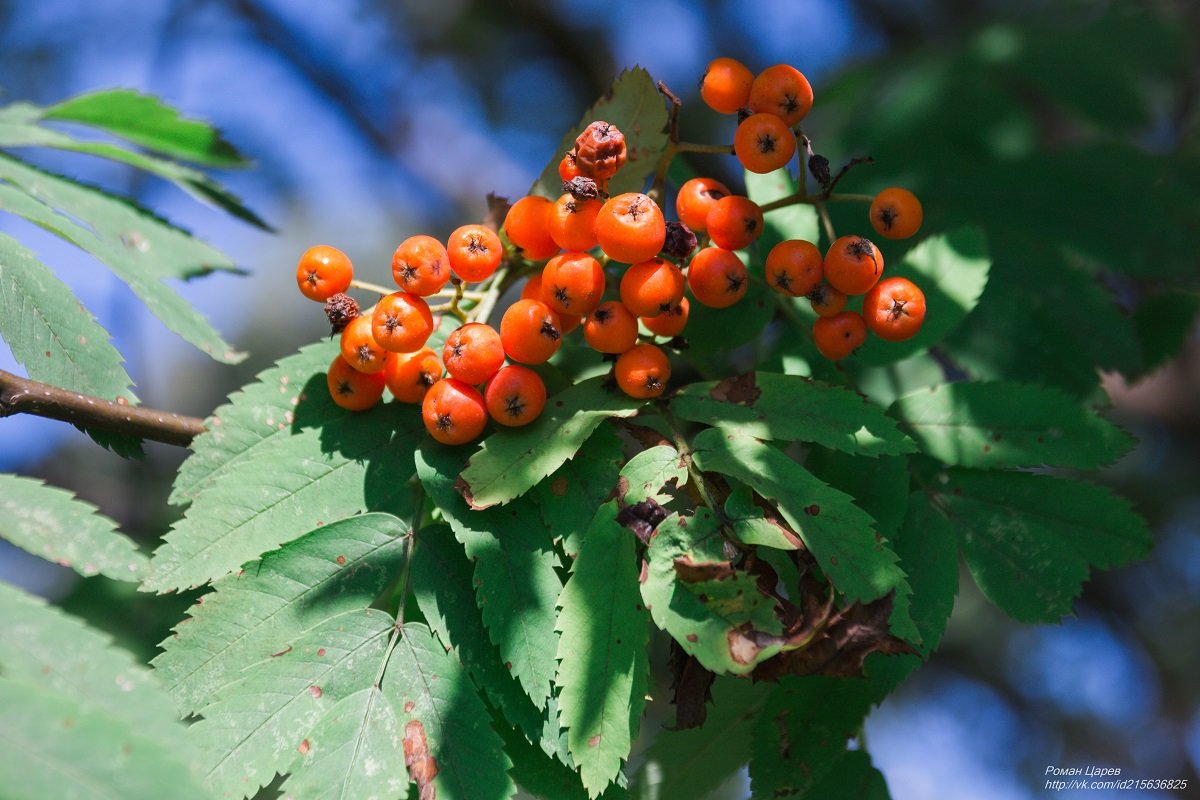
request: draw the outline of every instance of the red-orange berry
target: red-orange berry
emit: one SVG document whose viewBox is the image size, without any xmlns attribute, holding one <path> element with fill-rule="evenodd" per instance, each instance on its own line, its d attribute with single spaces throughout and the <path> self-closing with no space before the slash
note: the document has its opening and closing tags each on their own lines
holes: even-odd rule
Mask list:
<svg viewBox="0 0 1200 800">
<path fill-rule="evenodd" d="M 587 316 L 583 323 L 583 334 L 587 344 L 599 353 L 618 354 L 626 351 L 636 343 L 638 334 L 638 319 L 624 305 L 616 301 L 609 301 L 601 304 Z"/>
<path fill-rule="evenodd" d="M 368 373 L 381 371 L 384 367 L 386 351 L 375 341 L 372 330 L 372 317 L 360 316 L 350 322 L 341 333 L 340 350 L 343 357 L 353 368 L 361 372 Z"/>
<path fill-rule="evenodd" d="M 765 259 L 765 275 L 767 284 L 776 291 L 794 297 L 806 296 L 820 284 L 823 274 L 822 255 L 814 243 L 803 240 L 786 240 L 773 247 Z"/>
<path fill-rule="evenodd" d="M 377 404 L 382 396 L 385 383 L 381 372 L 365 373 L 356 370 L 340 354 L 332 362 L 327 375 L 327 383 L 332 399 L 338 406 L 353 411 L 362 411 L 370 408 Z"/>
<path fill-rule="evenodd" d="M 544 260 L 557 253 L 559 248 L 549 233 L 549 214 L 553 204 L 549 199 L 534 195 L 529 195 L 518 200 L 510 208 L 506 215 L 503 227 L 508 238 L 516 247 L 520 248 L 525 258 L 534 261 Z"/>
<path fill-rule="evenodd" d="M 542 273 L 539 271 L 531 275 L 527 280 L 522 288 L 521 299 L 542 300 L 541 288 L 542 280 Z"/>
<path fill-rule="evenodd" d="M 756 76 L 751 86 L 747 105 L 754 113 L 770 113 L 780 117 L 788 127 L 796 125 L 811 109 L 813 102 L 813 91 L 806 77 L 798 70 L 788 65 L 780 64 L 765 69 Z"/>
<path fill-rule="evenodd" d="M 566 252 L 550 259 L 543 270 L 541 287 L 542 299 L 551 309 L 560 314 L 580 316 L 589 312 L 599 304 L 605 289 L 605 274 L 598 261 L 590 255 L 580 252 Z"/>
<path fill-rule="evenodd" d="M 389 390 L 398 401 L 406 403 L 420 403 L 432 385 L 443 376 L 443 366 L 433 349 L 426 347 L 412 353 L 389 353 L 382 374 Z"/>
<path fill-rule="evenodd" d="M 665 220 L 661 210 L 651 198 L 642 193 L 624 193 L 611 198 L 604 203 L 596 219 L 595 231 L 599 245 L 611 259 L 631 264 L 654 257 L 662 249 L 666 234 Z"/>
<path fill-rule="evenodd" d="M 742 62 L 732 58 L 720 57 L 710 62 L 701 80 L 700 89 L 701 98 L 713 110 L 723 114 L 733 114 L 748 103 L 754 75 Z"/>
<path fill-rule="evenodd" d="M 820 317 L 815 321 L 813 329 L 813 340 L 820 353 L 830 360 L 840 360 L 850 355 L 865 342 L 867 331 L 866 324 L 861 314 L 854 311 L 843 311 L 831 317 Z"/>
<path fill-rule="evenodd" d="M 644 326 L 656 336 L 671 337 L 679 336 L 686 327 L 690 308 L 689 300 L 685 297 L 676 305 L 669 310 L 653 317 L 644 317 L 640 320 Z"/>
<path fill-rule="evenodd" d="M 574 152 L 567 152 L 563 157 L 558 166 L 558 172 L 560 179 L 564 182 L 568 182 L 580 176 Z"/>
<path fill-rule="evenodd" d="M 701 177 L 688 180 L 680 187 L 676 199 L 676 211 L 680 220 L 692 230 L 699 234 L 707 230 L 707 215 L 716 201 L 732 194 L 727 186 L 712 178 Z"/>
<path fill-rule="evenodd" d="M 748 276 L 744 265 L 734 252 L 718 247 L 708 247 L 698 252 L 689 263 L 687 274 L 687 284 L 694 298 L 703 305 L 715 308 L 724 308 L 734 304 L 744 296 L 748 287 Z"/>
<path fill-rule="evenodd" d="M 428 296 L 438 293 L 451 277 L 446 249 L 441 242 L 428 235 L 415 235 L 403 241 L 393 254 L 392 265 L 393 279 L 402 290 L 420 296 Z"/>
<path fill-rule="evenodd" d="M 561 322 L 557 314 L 542 301 L 522 299 L 516 302 L 505 311 L 501 321 L 500 334 L 505 352 L 512 360 L 527 364 L 537 364 L 545 362 L 555 353 L 561 344 L 562 334 Z"/>
<path fill-rule="evenodd" d="M 919 331 L 925 318 L 926 304 L 923 292 L 912 282 L 902 277 L 889 277 L 880 281 L 864 296 L 863 313 L 867 327 L 882 339 L 894 342 L 910 339 Z"/>
<path fill-rule="evenodd" d="M 603 187 L 626 161 L 627 153 L 625 137 L 615 125 L 604 121 L 594 121 L 577 137 L 574 150 L 576 167 L 581 176 L 592 178 Z"/>
<path fill-rule="evenodd" d="M 451 270 L 462 280 L 471 283 L 483 281 L 492 275 L 501 262 L 503 255 L 503 245 L 498 235 L 486 226 L 478 224 L 468 224 L 458 228 L 448 237 L 447 254 Z"/>
<path fill-rule="evenodd" d="M 484 392 L 485 403 L 489 414 L 498 424 L 512 427 L 527 425 L 539 416 L 545 405 L 547 394 L 544 383 L 538 374 L 529 368 L 518 365 L 509 365 L 502 368 L 488 384 Z"/>
<path fill-rule="evenodd" d="M 580 199 L 569 193 L 562 195 L 554 204 L 548 215 L 548 230 L 557 246 L 569 251 L 587 251 L 596 246 L 595 221 L 603 205 L 599 199 Z"/>
<path fill-rule="evenodd" d="M 654 398 L 663 394 L 671 374 L 670 362 L 663 351 L 655 345 L 641 342 L 618 356 L 614 372 L 619 387 L 631 397 L 642 399 Z"/>
<path fill-rule="evenodd" d="M 763 229 L 763 214 L 758 205 L 744 196 L 731 195 L 717 200 L 713 205 L 706 219 L 706 228 L 711 240 L 714 245 L 730 250 L 737 250 L 748 246 L 758 238 Z"/>
<path fill-rule="evenodd" d="M 429 389 L 422 401 L 422 416 L 426 429 L 435 440 L 446 445 L 458 445 L 472 441 L 482 433 L 487 421 L 487 413 L 484 400 L 480 392 L 470 385 L 454 378 L 446 378 L 438 381 Z"/>
<path fill-rule="evenodd" d="M 342 251 L 329 246 L 317 245 L 305 251 L 298 262 L 296 276 L 298 287 L 304 296 L 315 301 L 324 302 L 334 295 L 345 292 L 350 285 L 353 275 L 353 268 L 350 260 Z"/>
<path fill-rule="evenodd" d="M 820 283 L 807 295 L 813 310 L 819 317 L 832 317 L 842 312 L 849 298 L 846 294 L 826 283 Z"/>
<path fill-rule="evenodd" d="M 774 114 L 760 113 L 751 115 L 740 123 L 735 133 L 734 144 L 734 152 L 741 164 L 749 171 L 762 174 L 772 172 L 783 167 L 790 162 L 796 150 L 796 137 L 785 122 Z"/>
<path fill-rule="evenodd" d="M 620 284 L 620 300 L 630 312 L 639 317 L 655 316 L 671 309 L 684 297 L 685 279 L 680 267 L 665 259 L 656 257 L 632 264 L 623 274 Z"/>
<path fill-rule="evenodd" d="M 888 239 L 902 239 L 910 237 L 917 232 L 923 222 L 923 211 L 921 203 L 913 193 L 905 189 L 897 187 L 889 187 L 878 193 L 872 201 L 869 214 L 873 226 L 878 233 Z"/>
<path fill-rule="evenodd" d="M 496 374 L 503 364 L 505 353 L 500 336 L 495 329 L 484 323 L 472 322 L 462 326 L 450 334 L 443 349 L 443 361 L 449 374 L 455 378 L 472 385 L 482 384 Z"/>
<path fill-rule="evenodd" d="M 883 255 L 871 241 L 861 236 L 844 236 L 833 242 L 826 254 L 823 263 L 824 277 L 832 286 L 849 295 L 860 295 L 865 293 L 880 279 L 884 266 Z"/>
<path fill-rule="evenodd" d="M 371 329 L 374 340 L 382 348 L 390 352 L 413 352 L 424 346 L 435 327 L 433 318 L 428 305 L 423 298 L 404 292 L 396 292 L 382 298 L 376 306 L 371 318 Z"/>
<path fill-rule="evenodd" d="M 559 314 L 561 329 L 561 334 L 565 336 L 576 329 L 582 324 L 583 316 L 572 315 L 568 314 Z"/>
</svg>

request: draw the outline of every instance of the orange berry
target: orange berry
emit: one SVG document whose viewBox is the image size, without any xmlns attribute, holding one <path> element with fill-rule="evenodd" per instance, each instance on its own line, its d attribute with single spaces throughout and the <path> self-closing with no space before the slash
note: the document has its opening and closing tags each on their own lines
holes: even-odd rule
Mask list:
<svg viewBox="0 0 1200 800">
<path fill-rule="evenodd" d="M 836 240 L 827 251 L 823 264 L 824 277 L 832 286 L 849 295 L 860 295 L 865 293 L 877 282 L 883 271 L 884 263 L 883 255 L 871 241 L 861 236 L 845 236 Z"/>
<path fill-rule="evenodd" d="M 654 257 L 662 249 L 666 234 L 665 220 L 661 210 L 651 198 L 642 193 L 624 193 L 611 198 L 604 203 L 596 219 L 595 231 L 599 245 L 611 259 L 631 264 Z"/>
<path fill-rule="evenodd" d="M 420 296 L 428 296 L 438 293 L 445 285 L 450 277 L 450 272 L 446 248 L 437 240 L 428 235 L 415 235 L 403 241 L 393 254 L 392 265 L 393 277 L 398 286 L 405 291 Z"/>
<path fill-rule="evenodd" d="M 796 137 L 785 122 L 773 114 L 759 113 L 748 117 L 740 123 L 735 133 L 734 144 L 734 152 L 743 167 L 752 172 L 761 174 L 772 172 L 785 166 L 790 162 L 796 150 Z"/>
<path fill-rule="evenodd" d="M 703 100 L 711 108 L 719 113 L 732 114 L 747 105 L 754 77 L 752 72 L 738 60 L 726 57 L 719 57 L 710 62 L 701 80 L 700 93 Z"/>
<path fill-rule="evenodd" d="M 569 193 L 565 193 L 555 202 L 548 215 L 548 228 L 551 236 L 559 247 L 571 251 L 587 251 L 596 246 L 595 221 L 603 204 L 599 199 L 578 199 Z"/>
<path fill-rule="evenodd" d="M 353 275 L 353 268 L 350 260 L 342 251 L 329 246 L 319 245 L 308 249 L 302 255 L 298 263 L 296 277 L 300 292 L 309 299 L 320 302 L 328 300 L 331 296 L 345 292 L 349 288 Z"/>
<path fill-rule="evenodd" d="M 587 344 L 599 353 L 618 354 L 627 350 L 636 343 L 638 334 L 638 319 L 624 305 L 616 301 L 609 301 L 601 304 L 587 316 L 583 323 L 583 334 Z"/>
<path fill-rule="evenodd" d="M 513 360 L 527 364 L 537 364 L 545 362 L 557 351 L 561 343 L 562 333 L 561 322 L 557 314 L 542 301 L 523 299 L 516 302 L 506 310 L 501 320 L 500 335 L 505 353 Z"/>
<path fill-rule="evenodd" d="M 639 317 L 655 316 L 671 309 L 684 297 L 685 279 L 680 267 L 665 259 L 657 257 L 631 264 L 620 280 L 620 300 L 630 312 Z"/>
<path fill-rule="evenodd" d="M 849 298 L 846 294 L 826 283 L 820 283 L 807 295 L 813 310 L 821 317 L 831 317 L 840 313 L 844 308 Z"/>
<path fill-rule="evenodd" d="M 454 378 L 446 378 L 437 381 L 428 391 L 422 401 L 422 415 L 425 426 L 432 437 L 440 443 L 451 445 L 464 444 L 476 438 L 482 433 L 487 421 L 487 412 L 483 397 L 474 387 Z"/>
<path fill-rule="evenodd" d="M 469 224 L 457 228 L 448 239 L 447 252 L 449 263 L 453 272 L 464 281 L 471 283 L 483 281 L 492 275 L 501 262 L 503 255 L 503 245 L 498 235 L 486 226 L 478 224 Z"/>
<path fill-rule="evenodd" d="M 783 294 L 795 297 L 806 296 L 816 288 L 823 276 L 822 256 L 815 244 L 804 240 L 786 240 L 774 246 L 768 254 L 765 263 L 765 275 L 767 284 L 773 289 Z"/>
<path fill-rule="evenodd" d="M 387 357 L 384 369 L 382 373 L 388 389 L 398 401 L 406 403 L 419 403 L 433 384 L 442 377 L 443 368 L 441 363 L 433 349 L 426 347 L 412 353 L 390 353 Z"/>
<path fill-rule="evenodd" d="M 806 77 L 798 70 L 786 64 L 780 64 L 765 69 L 754 78 L 750 91 L 747 105 L 754 113 L 770 113 L 780 117 L 787 126 L 794 126 L 809 112 L 813 103 L 813 91 Z"/>
<path fill-rule="evenodd" d="M 870 206 L 870 219 L 875 230 L 887 239 L 902 239 L 910 237 L 916 233 L 923 221 L 923 211 L 921 203 L 913 193 L 905 189 L 897 187 L 891 187 L 883 190 L 876 195 Z"/>
<path fill-rule="evenodd" d="M 508 238 L 516 247 L 520 248 L 525 258 L 534 261 L 544 260 L 557 253 L 559 248 L 549 233 L 549 214 L 553 204 L 548 198 L 531 195 L 520 199 L 511 206 L 505 218 L 503 227 Z"/>
<path fill-rule="evenodd" d="M 652 317 L 644 317 L 640 320 L 644 326 L 654 334 L 658 336 L 671 337 L 679 336 L 685 328 L 688 320 L 690 305 L 686 297 L 669 310 Z"/>
<path fill-rule="evenodd" d="M 618 357 L 614 370 L 618 386 L 628 395 L 635 398 L 646 399 L 660 396 L 664 392 L 671 373 L 669 360 L 662 350 L 653 344 L 641 343 L 633 346 Z"/>
<path fill-rule="evenodd" d="M 404 292 L 396 292 L 382 298 L 376 306 L 371 318 L 371 331 L 376 343 L 382 348 L 390 352 L 413 352 L 424 346 L 435 326 L 428 304 L 423 298 Z"/>
<path fill-rule="evenodd" d="M 748 287 L 748 280 L 746 268 L 736 254 L 729 250 L 717 247 L 707 247 L 697 253 L 689 264 L 687 274 L 688 287 L 697 301 L 706 306 L 716 308 L 724 308 L 734 304 L 744 296 Z"/>
<path fill-rule="evenodd" d="M 712 178 L 698 177 L 686 181 L 679 189 L 676 199 L 676 211 L 680 220 L 694 232 L 701 233 L 707 229 L 707 215 L 716 201 L 731 194 L 729 188 Z"/>
<path fill-rule="evenodd" d="M 521 299 L 542 300 L 541 290 L 542 280 L 542 273 L 539 271 L 531 275 L 527 280 L 522 288 Z"/>
<path fill-rule="evenodd" d="M 567 314 L 559 314 L 561 329 L 561 334 L 565 336 L 576 329 L 582 324 L 583 316 L 579 316 Z"/>
<path fill-rule="evenodd" d="M 465 324 L 450 334 L 443 349 L 443 360 L 447 371 L 452 377 L 472 385 L 482 384 L 496 374 L 503 364 L 505 355 L 500 336 L 495 329 L 484 323 L 473 322 Z"/>
<path fill-rule="evenodd" d="M 381 372 L 364 373 L 357 370 L 340 355 L 332 361 L 327 374 L 327 383 L 332 399 L 338 406 L 353 411 L 361 411 L 371 408 L 381 399 L 385 383 Z"/>
<path fill-rule="evenodd" d="M 746 197 L 733 195 L 721 198 L 714 202 L 706 219 L 706 228 L 711 240 L 714 245 L 730 250 L 737 250 L 748 246 L 758 238 L 763 228 L 763 214 L 758 205 Z"/>
<path fill-rule="evenodd" d="M 580 252 L 566 252 L 550 259 L 543 270 L 541 283 L 542 301 L 556 313 L 580 316 L 592 310 L 599 304 L 605 289 L 605 274 L 598 261 L 590 255 Z"/>
<path fill-rule="evenodd" d="M 563 157 L 558 166 L 558 172 L 560 179 L 564 182 L 569 182 L 580 175 L 576 160 L 575 152 L 567 152 Z"/>
<path fill-rule="evenodd" d="M 484 392 L 485 403 L 489 414 L 499 424 L 511 427 L 527 425 L 539 416 L 545 405 L 547 394 L 544 383 L 538 374 L 529 368 L 518 365 L 509 365 L 502 368 L 488 384 Z"/>
<path fill-rule="evenodd" d="M 840 360 L 850 355 L 865 342 L 867 331 L 866 324 L 862 315 L 854 311 L 843 311 L 831 317 L 820 317 L 814 322 L 813 333 L 814 343 L 821 354 L 832 361 Z"/>
<path fill-rule="evenodd" d="M 342 332 L 340 340 L 340 348 L 342 356 L 353 368 L 361 372 L 368 373 L 381 371 L 384 367 L 386 351 L 375 341 L 372 330 L 372 317 L 358 316 L 347 325 Z"/>
<path fill-rule="evenodd" d="M 866 295 L 863 302 L 863 312 L 867 327 L 882 339 L 894 342 L 910 339 L 919 331 L 925 318 L 926 304 L 923 292 L 912 282 L 902 277 L 889 277 L 880 281 Z"/>
</svg>

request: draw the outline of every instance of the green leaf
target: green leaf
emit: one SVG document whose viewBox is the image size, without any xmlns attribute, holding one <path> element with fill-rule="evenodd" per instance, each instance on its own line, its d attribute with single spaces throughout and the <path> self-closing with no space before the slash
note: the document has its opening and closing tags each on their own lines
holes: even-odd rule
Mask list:
<svg viewBox="0 0 1200 800">
<path fill-rule="evenodd" d="M 947 472 L 935 482 L 938 506 L 948 516 L 958 534 L 968 566 L 984 594 L 1009 615 L 1022 622 L 1054 622 L 1069 612 L 1091 568 L 1109 569 L 1146 556 L 1153 542 L 1145 522 L 1125 500 L 1098 486 L 1068 479 L 1026 473 L 982 472 L 955 469 Z"/>
<path fill-rule="evenodd" d="M 359 413 L 330 408 L 320 427 L 309 428 L 264 442 L 255 453 L 214 479 L 167 535 L 151 560 L 151 571 L 142 589 L 160 592 L 197 586 L 233 571 L 246 562 L 328 522 L 371 510 L 386 511 L 409 518 L 413 499 L 404 481 L 413 473 L 412 451 L 424 433 L 415 408 L 387 404 Z M 310 381 L 307 395 L 322 406 L 330 403 L 323 379 Z"/>
<path fill-rule="evenodd" d="M 817 212 L 814 206 L 807 204 L 792 204 L 764 213 L 764 229 L 758 240 L 757 246 L 763 261 L 770 249 L 780 242 L 788 240 L 805 240 L 815 244 L 819 243 L 820 227 Z M 747 197 L 760 205 L 792 195 L 798 190 L 798 182 L 786 168 L 765 174 L 743 171 Z"/>
<path fill-rule="evenodd" d="M 0 233 L 0 333 L 18 362 L 25 366 L 31 379 L 101 398 L 135 400 L 128 389 L 132 382 L 122 365 L 122 357 L 109 341 L 109 335 L 77 300 L 67 285 L 63 283 L 29 251 L 8 235 Z M 0 185 L 0 203 L 7 208 L 8 188 Z"/>
<path fill-rule="evenodd" d="M 872 336 L 856 353 L 855 362 L 865 365 L 877 366 L 911 357 L 938 343 L 957 327 L 976 305 L 986 286 L 991 263 L 983 231 L 974 227 L 964 227 L 927 238 L 907 253 L 898 264 L 887 263 L 884 277 L 904 277 L 914 282 L 923 292 L 926 300 L 926 319 L 917 335 L 904 342 L 887 342 Z"/>
<path fill-rule="evenodd" d="M 1181 349 L 1200 312 L 1200 293 L 1164 292 L 1146 298 L 1138 305 L 1133 315 L 1132 322 L 1143 351 L 1142 365 L 1137 375 L 1146 374 L 1161 365 Z"/>
<path fill-rule="evenodd" d="M 639 452 L 624 465 L 620 472 L 618 491 L 623 504 L 630 505 L 652 498 L 661 503 L 665 501 L 665 490 L 667 486 L 681 487 L 687 482 L 688 472 L 678 451 L 670 445 L 659 445 Z"/>
<path fill-rule="evenodd" d="M 1042 465 L 1094 469 L 1112 462 L 1132 448 L 1133 438 L 1066 394 L 1051 388 L 1004 382 L 958 383 L 942 384 L 900 399 L 889 409 L 925 452 L 947 464 L 981 468 L 1029 467 Z"/>
<path fill-rule="evenodd" d="M 582 538 L 599 506 L 611 495 L 616 485 L 623 455 L 623 446 L 620 437 L 609 425 L 595 430 L 575 456 L 535 487 L 534 492 L 545 524 L 555 539 L 562 541 L 565 552 L 569 555 L 578 554 Z"/>
<path fill-rule="evenodd" d="M 542 415 L 534 422 L 524 427 L 502 430 L 488 436 L 462 472 L 462 492 L 473 509 L 481 509 L 506 503 L 522 495 L 573 457 L 583 443 L 605 418 L 628 417 L 636 414 L 643 402 L 628 397 L 614 388 L 606 387 L 602 378 L 597 377 L 578 383 L 548 400 Z"/>
<path fill-rule="evenodd" d="M 700 469 L 728 475 L 748 485 L 765 498 L 775 503 L 788 524 L 802 539 L 834 586 L 850 601 L 871 602 L 894 591 L 896 605 L 901 605 L 903 596 L 911 592 L 895 553 L 876 529 L 874 520 L 854 504 L 851 497 L 826 485 L 780 451 L 751 437 L 727 434 L 715 429 L 708 429 L 699 434 L 693 441 L 693 458 Z M 892 623 L 895 634 L 911 640 L 919 635 L 910 621 L 893 619 Z"/>
<path fill-rule="evenodd" d="M 403 556 L 405 524 L 391 515 L 374 513 L 348 518 L 317 529 L 267 555 L 243 574 L 232 575 L 215 582 L 214 589 L 189 611 L 190 618 L 160 645 L 164 651 L 152 662 L 183 712 L 196 712 L 215 699 L 224 688 L 242 677 L 246 670 L 287 649 L 289 643 L 306 630 L 342 612 L 369 607 L 400 572 Z"/>
<path fill-rule="evenodd" d="M 407 733 L 415 721 L 422 726 L 430 752 L 436 760 L 438 771 L 433 783 L 439 800 L 503 800 L 512 796 L 516 790 L 508 773 L 511 763 L 504 752 L 502 740 L 491 727 L 488 713 L 461 667 L 423 625 L 406 622 L 383 680 L 383 692 L 400 712 Z"/>
<path fill-rule="evenodd" d="M 138 582 L 142 579 L 148 560 L 132 540 L 117 531 L 116 523 L 100 514 L 94 506 L 76 498 L 69 492 L 46 485 L 36 479 L 0 474 L 0 538 L 51 562 L 68 567 L 86 577 L 98 574 L 117 580 Z"/>
<path fill-rule="evenodd" d="M 869 403 L 851 390 L 797 376 L 762 372 L 750 373 L 720 381 L 690 384 L 679 391 L 671 402 L 672 410 L 683 419 L 720 426 L 755 438 L 813 442 L 843 451 L 868 455 L 882 455 L 912 452 L 916 447 L 879 408 Z"/>
<path fill-rule="evenodd" d="M 884 777 L 873 765 L 867 752 L 861 750 L 845 751 L 833 764 L 823 778 L 809 792 L 811 797 L 820 798 L 841 796 L 858 800 L 890 800 L 891 796 Z"/>
<path fill-rule="evenodd" d="M 805 461 L 805 466 L 823 481 L 855 498 L 855 503 L 875 520 L 878 531 L 890 539 L 898 533 L 906 515 L 911 482 L 908 459 L 898 456 L 886 456 L 872 459 L 814 447 Z"/>
<path fill-rule="evenodd" d="M 735 305 L 722 309 L 709 307 L 697 302 L 690 303 L 687 327 L 683 334 L 689 344 L 690 352 L 708 354 L 728 353 L 733 349 L 760 339 L 764 331 L 770 324 L 775 311 L 774 293 L 759 276 L 753 262 L 749 261 L 744 253 L 740 257 L 746 264 L 749 276 L 746 293 Z M 729 356 L 728 361 L 741 361 L 735 356 Z M 730 371 L 721 366 L 721 373 Z"/>
<path fill-rule="evenodd" d="M 80 95 L 46 108 L 43 119 L 75 122 L 102 129 L 147 148 L 179 159 L 216 167 L 232 167 L 245 166 L 246 162 L 233 146 L 224 139 L 218 130 L 209 124 L 181 116 L 177 110 L 166 105 L 159 98 L 125 89 L 115 89 Z"/>
<path fill-rule="evenodd" d="M 766 510 L 756 505 L 753 500 L 753 492 L 746 486 L 733 486 L 724 506 L 724 511 L 736 538 L 744 544 L 782 550 L 797 550 L 803 547 L 802 541 L 776 518 L 768 518 Z"/>
<path fill-rule="evenodd" d="M 566 132 L 550 161 L 530 190 L 530 194 L 538 194 L 555 199 L 561 195 L 562 182 L 557 169 L 564 154 L 573 149 L 576 138 L 592 121 L 603 120 L 615 125 L 626 137 L 627 161 L 609 183 L 609 191 L 611 195 L 642 190 L 648 177 L 654 171 L 657 159 L 668 143 L 665 128 L 668 120 L 665 102 L 658 92 L 655 81 L 645 69 L 636 67 L 622 71 L 607 93 L 586 110 L 576 127 Z"/>
<path fill-rule="evenodd" d="M 294 426 L 306 427 L 315 425 L 328 416 L 337 414 L 337 409 L 324 385 L 324 376 L 339 349 L 336 341 L 329 340 L 308 345 L 257 375 L 255 380 L 229 396 L 229 402 L 217 408 L 208 418 L 205 430 L 190 444 L 191 454 L 180 466 L 169 501 L 177 505 L 186 505 L 243 463 L 294 434 Z"/>
<path fill-rule="evenodd" d="M 331 617 L 294 640 L 288 650 L 268 659 L 221 692 L 221 699 L 201 710 L 204 718 L 188 729 L 189 736 L 202 752 L 205 781 L 218 797 L 249 798 L 287 769 L 297 753 L 304 750 L 304 738 L 337 702 L 373 684 L 387 658 L 389 636 L 395 629 L 391 616 L 373 609 L 359 609 Z"/>
<path fill-rule="evenodd" d="M 551 538 L 543 526 L 536 506 L 527 498 L 504 507 L 472 512 L 454 486 L 455 476 L 462 465 L 463 453 L 428 441 L 416 452 L 417 473 L 430 498 L 434 501 L 475 565 L 473 583 L 485 626 L 512 673 L 538 708 L 544 707 L 551 694 L 558 640 L 554 624 L 556 601 L 561 590 Z"/>
<path fill-rule="evenodd" d="M 33 167 L 0 154 L 0 177 L 29 197 L 17 202 L 15 192 L 5 196 L 5 209 L 23 217 L 96 257 L 114 272 L 168 328 L 218 361 L 235 364 L 243 359 L 197 311 L 163 280 L 189 277 L 218 269 L 232 269 L 232 265 L 220 252 L 125 201 Z"/>
<path fill-rule="evenodd" d="M 504 741 L 504 752 L 509 756 L 513 765 L 510 774 L 523 792 L 539 800 L 587 800 L 588 796 L 581 784 L 579 774 L 559 761 L 551 757 L 524 739 L 519 732 L 505 725 L 500 724 L 494 727 Z M 603 797 L 625 796 L 614 786 Z"/>
<path fill-rule="evenodd" d="M 557 687 L 562 724 L 567 728 L 569 750 L 590 796 L 596 797 L 613 781 L 629 753 L 638 728 L 649 683 L 648 638 L 648 614 L 639 600 L 637 542 L 632 533 L 616 522 L 617 503 L 609 501 L 595 517 L 560 597 Z"/>
</svg>

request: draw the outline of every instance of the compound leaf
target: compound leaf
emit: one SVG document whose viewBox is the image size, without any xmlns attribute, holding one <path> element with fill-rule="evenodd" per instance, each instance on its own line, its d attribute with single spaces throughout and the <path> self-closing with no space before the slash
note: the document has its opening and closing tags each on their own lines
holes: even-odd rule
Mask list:
<svg viewBox="0 0 1200 800">
<path fill-rule="evenodd" d="M 621 439 L 610 426 L 604 426 L 593 432 L 576 455 L 533 489 L 544 521 L 554 538 L 562 541 L 565 551 L 570 555 L 577 555 L 585 532 L 597 510 L 609 496 L 616 485 L 623 456 Z"/>
</svg>

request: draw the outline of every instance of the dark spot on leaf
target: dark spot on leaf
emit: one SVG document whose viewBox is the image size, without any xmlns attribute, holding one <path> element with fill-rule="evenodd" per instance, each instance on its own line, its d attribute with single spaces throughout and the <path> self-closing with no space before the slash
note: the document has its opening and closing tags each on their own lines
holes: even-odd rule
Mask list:
<svg viewBox="0 0 1200 800">
<path fill-rule="evenodd" d="M 318 699 L 322 696 L 323 692 L 319 686 L 314 685 L 309 687 L 309 693 L 314 699 Z"/>
<path fill-rule="evenodd" d="M 599 745 L 601 741 L 601 736 L 598 734 L 588 738 L 587 743 L 588 747 L 595 747 Z"/>
<path fill-rule="evenodd" d="M 405 713 L 411 713 L 416 705 L 411 701 L 406 701 L 403 708 Z"/>
<path fill-rule="evenodd" d="M 338 555 L 335 562 L 339 565 L 344 565 L 346 562 L 346 557 L 343 555 Z"/>
<path fill-rule="evenodd" d="M 694 643 L 698 641 L 698 636 L 693 633 L 687 635 L 686 638 L 688 642 Z"/>
<path fill-rule="evenodd" d="M 806 514 L 812 516 L 816 516 L 820 514 L 820 506 L 816 504 L 812 504 L 804 508 Z"/>
<path fill-rule="evenodd" d="M 311 747 L 309 740 L 305 737 L 297 748 L 298 752 L 303 755 L 308 753 Z"/>
<path fill-rule="evenodd" d="M 325 648 L 319 648 L 317 651 L 317 655 L 318 657 L 322 657 L 324 656 L 326 652 Z"/>
<path fill-rule="evenodd" d="M 757 401 L 761 395 L 761 391 L 756 384 L 756 377 L 754 372 L 749 372 L 739 376 L 725 379 L 717 384 L 710 392 L 710 397 L 715 400 L 743 405 L 751 405 Z"/>
</svg>

